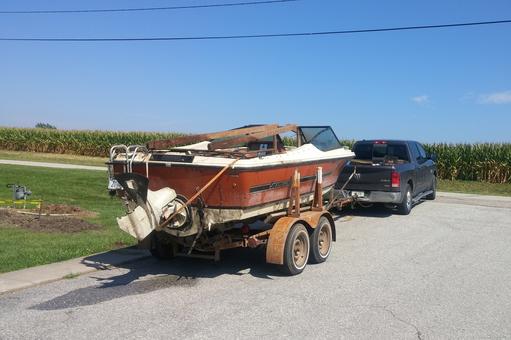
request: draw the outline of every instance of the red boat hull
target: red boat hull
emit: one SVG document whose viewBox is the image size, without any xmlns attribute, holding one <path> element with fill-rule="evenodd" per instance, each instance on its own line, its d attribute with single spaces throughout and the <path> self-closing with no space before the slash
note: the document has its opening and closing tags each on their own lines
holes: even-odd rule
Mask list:
<svg viewBox="0 0 511 340">
<path fill-rule="evenodd" d="M 301 195 L 313 192 L 317 169 L 322 166 L 323 176 L 323 187 L 329 187 L 335 184 L 346 161 L 345 159 L 332 159 L 323 161 L 275 166 L 269 166 L 251 169 L 230 169 L 206 190 L 201 197 L 208 208 L 235 209 L 242 209 L 288 199 L 291 180 L 296 169 L 301 173 Z M 177 194 L 190 198 L 216 175 L 222 169 L 218 167 L 192 166 L 173 163 L 170 167 L 163 164 L 149 163 L 147 170 L 145 163 L 133 164 L 133 172 L 145 176 L 148 169 L 149 189 L 156 190 L 166 187 L 174 189 Z M 124 170 L 121 164 L 114 164 L 114 173 L 120 173 Z"/>
</svg>

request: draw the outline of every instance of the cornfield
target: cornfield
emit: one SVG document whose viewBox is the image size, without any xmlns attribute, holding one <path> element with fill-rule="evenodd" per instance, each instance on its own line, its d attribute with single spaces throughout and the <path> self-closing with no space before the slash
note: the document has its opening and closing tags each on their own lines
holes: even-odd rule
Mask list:
<svg viewBox="0 0 511 340">
<path fill-rule="evenodd" d="M 468 180 L 481 181 L 495 183 L 511 183 L 511 143 L 488 143 L 466 144 L 442 144 L 429 144 L 424 145 L 427 151 L 436 154 L 438 158 L 437 165 L 438 174 L 439 178 L 453 180 Z"/>
<path fill-rule="evenodd" d="M 159 133 L 137 132 L 124 132 L 73 130 L 36 129 L 22 128 L 6 128 L 0 127 L 0 149 L 16 151 L 25 151 L 83 155 L 104 157 L 108 155 L 109 150 L 112 145 L 119 144 L 131 145 L 138 144 L 144 144 L 151 140 L 177 137 L 184 134 L 176 133 Z"/>
<path fill-rule="evenodd" d="M 117 132 L 105 131 L 62 130 L 17 128 L 6 128 L 0 127 L 0 150 L 24 151 L 58 153 L 106 157 L 111 145 L 120 144 L 132 145 L 137 144 L 144 144 L 150 140 L 171 138 L 183 135 L 182 133 Z M 437 154 L 438 159 L 437 164 L 439 178 L 453 180 L 470 180 L 497 183 L 511 183 L 511 143 L 441 144 L 425 144 L 426 151 Z M 352 146 L 353 140 L 343 140 L 342 145 Z M 294 140 L 285 138 L 284 143 L 292 145 Z"/>
</svg>

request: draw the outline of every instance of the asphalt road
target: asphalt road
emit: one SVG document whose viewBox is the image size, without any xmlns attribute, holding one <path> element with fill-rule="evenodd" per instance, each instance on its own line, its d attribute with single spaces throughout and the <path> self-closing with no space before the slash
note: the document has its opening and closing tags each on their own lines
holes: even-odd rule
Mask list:
<svg viewBox="0 0 511 340">
<path fill-rule="evenodd" d="M 511 201 L 485 200 L 453 196 L 415 206 L 410 216 L 389 215 L 385 209 L 360 210 L 351 215 L 344 215 L 337 222 L 338 240 L 328 261 L 320 265 L 309 265 L 300 276 L 283 277 L 275 267 L 264 263 L 264 254 L 260 251 L 236 250 L 225 253 L 224 259 L 219 265 L 204 260 L 180 259 L 169 262 L 160 262 L 150 259 L 129 264 L 122 268 L 102 271 L 24 290 L 0 295 L 0 339 L 66 338 L 81 339 L 99 338 L 120 339 L 143 338 L 159 339 L 168 338 L 324 338 L 419 339 L 472 338 L 511 338 Z"/>
</svg>

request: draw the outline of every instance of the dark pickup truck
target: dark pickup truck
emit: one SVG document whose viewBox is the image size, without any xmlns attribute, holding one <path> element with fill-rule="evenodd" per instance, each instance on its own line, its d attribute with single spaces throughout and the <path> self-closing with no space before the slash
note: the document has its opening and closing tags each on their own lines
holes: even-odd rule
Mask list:
<svg viewBox="0 0 511 340">
<path fill-rule="evenodd" d="M 356 196 L 359 203 L 385 203 L 397 208 L 398 212 L 405 215 L 409 214 L 413 204 L 423 198 L 430 199 L 435 199 L 436 193 L 436 156 L 428 154 L 420 143 L 413 141 L 387 140 L 365 140 L 354 143 L 353 150 L 356 156 L 344 168 L 339 178 L 339 184 L 345 183 L 356 168 L 356 172 L 345 188 L 351 196 Z"/>
</svg>

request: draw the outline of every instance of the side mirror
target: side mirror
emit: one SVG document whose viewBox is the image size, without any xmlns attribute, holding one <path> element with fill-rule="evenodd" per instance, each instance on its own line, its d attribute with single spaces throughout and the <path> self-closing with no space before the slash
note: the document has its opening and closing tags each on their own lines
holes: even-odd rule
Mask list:
<svg viewBox="0 0 511 340">
<path fill-rule="evenodd" d="M 431 153 L 428 158 L 435 162 L 437 162 L 437 155 L 433 153 Z"/>
</svg>

